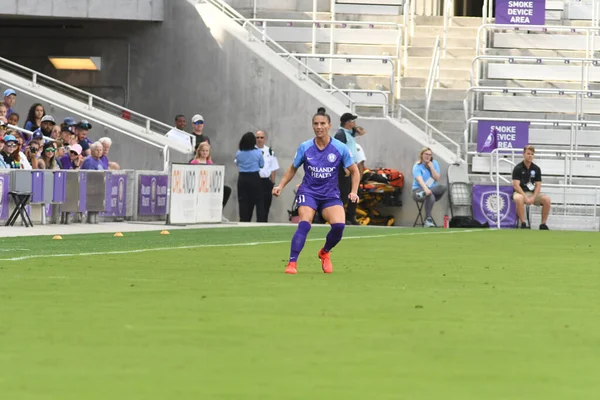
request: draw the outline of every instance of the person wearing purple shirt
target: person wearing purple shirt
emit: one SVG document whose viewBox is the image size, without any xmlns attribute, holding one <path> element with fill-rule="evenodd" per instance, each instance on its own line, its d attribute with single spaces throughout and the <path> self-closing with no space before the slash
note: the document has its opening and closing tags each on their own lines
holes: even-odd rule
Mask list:
<svg viewBox="0 0 600 400">
<path fill-rule="evenodd" d="M 76 144 L 70 146 L 69 153 L 64 155 L 58 159 L 58 161 L 60 168 L 65 170 L 78 169 L 81 164 L 81 152 L 82 150 L 80 145 Z"/>
<path fill-rule="evenodd" d="M 331 126 L 331 117 L 321 108 L 313 117 L 312 124 L 315 138 L 302 143 L 297 150 L 293 163 L 287 170 L 279 184 L 273 188 L 273 196 L 279 196 L 284 187 L 292 180 L 300 166 L 304 165 L 305 175 L 296 195 L 296 200 L 300 221 L 291 242 L 290 258 L 285 273 L 290 274 L 297 274 L 297 259 L 304 245 L 313 220 L 317 211 L 321 211 L 323 218 L 331 225 L 324 247 L 319 251 L 318 256 L 321 261 L 323 272 L 332 274 L 333 268 L 330 258 L 330 250 L 341 241 L 345 225 L 345 213 L 341 199 L 338 183 L 338 174 L 344 173 L 344 168 L 349 169 L 352 179 L 352 186 L 348 197 L 351 202 L 358 202 L 358 197 L 357 193 L 360 179 L 357 167 L 349 150 L 345 144 L 329 135 L 329 130 Z"/>
<path fill-rule="evenodd" d="M 100 160 L 105 170 L 109 170 L 109 161 L 108 156 L 112 144 L 112 140 L 107 137 L 103 137 L 98 140 L 102 145 L 103 147 L 103 152 L 101 158 L 100 156 Z"/>
<path fill-rule="evenodd" d="M 91 155 L 85 158 L 81 167 L 82 170 L 105 170 L 102 163 L 100 159 L 102 155 L 103 151 L 103 145 L 99 142 L 94 142 L 90 147 Z"/>
</svg>

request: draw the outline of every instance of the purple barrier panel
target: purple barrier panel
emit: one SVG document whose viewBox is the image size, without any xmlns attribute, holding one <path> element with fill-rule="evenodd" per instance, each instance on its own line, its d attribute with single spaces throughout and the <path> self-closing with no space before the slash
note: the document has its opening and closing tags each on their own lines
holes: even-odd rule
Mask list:
<svg viewBox="0 0 600 400">
<path fill-rule="evenodd" d="M 516 227 L 517 220 L 515 203 L 512 201 L 513 190 L 512 186 L 500 186 L 499 197 L 495 185 L 473 185 L 472 190 L 472 199 L 473 215 L 474 219 L 482 223 L 488 222 L 492 228 L 497 226 L 497 215 L 500 214 L 500 228 L 512 228 Z"/>
<path fill-rule="evenodd" d="M 79 183 L 80 197 L 79 208 L 79 212 L 86 212 L 86 208 L 87 204 L 86 200 L 87 186 L 87 174 L 84 172 L 79 172 L 79 178 L 80 176 Z"/>
<path fill-rule="evenodd" d="M 53 207 L 51 204 L 46 204 L 45 207 L 45 211 L 47 219 L 52 217 L 52 213 Z"/>
<path fill-rule="evenodd" d="M 42 203 L 44 200 L 44 175 L 43 171 L 34 171 L 32 174 L 32 196 L 31 203 Z"/>
<path fill-rule="evenodd" d="M 168 175 L 140 175 L 139 206 L 139 216 L 155 216 L 166 215 L 167 211 Z"/>
<path fill-rule="evenodd" d="M 126 217 L 127 181 L 127 175 L 109 174 L 108 173 L 106 183 L 106 203 L 105 212 L 100 215 L 104 216 L 121 217 Z"/>
<path fill-rule="evenodd" d="M 9 215 L 9 201 L 8 194 L 10 186 L 9 184 L 10 179 L 10 175 L 6 174 L 2 174 L 0 177 L 0 220 L 7 220 Z"/>
<path fill-rule="evenodd" d="M 66 199 L 66 173 L 63 171 L 54 172 L 53 202 L 58 203 L 64 203 Z"/>
</svg>

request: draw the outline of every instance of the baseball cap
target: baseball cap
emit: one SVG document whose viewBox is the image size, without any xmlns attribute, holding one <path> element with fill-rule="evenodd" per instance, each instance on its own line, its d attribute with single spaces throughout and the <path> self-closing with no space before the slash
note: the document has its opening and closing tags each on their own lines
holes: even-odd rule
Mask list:
<svg viewBox="0 0 600 400">
<path fill-rule="evenodd" d="M 75 144 L 70 146 L 69 151 L 73 151 L 77 153 L 79 155 L 81 155 L 82 151 L 82 147 L 78 144 Z"/>
<path fill-rule="evenodd" d="M 11 96 L 9 95 L 14 95 L 16 96 L 17 94 L 15 90 L 13 89 L 6 89 L 4 92 L 4 97 Z"/>
<path fill-rule="evenodd" d="M 200 121 L 204 122 L 204 119 L 202 115 L 198 114 L 197 114 L 192 117 L 192 123 L 195 123 Z"/>
<path fill-rule="evenodd" d="M 80 120 L 76 125 L 77 128 L 89 130 L 90 129 L 92 129 L 92 125 L 86 120 Z"/>
<path fill-rule="evenodd" d="M 75 125 L 76 125 L 77 122 L 76 121 L 73 117 L 66 117 L 65 119 L 64 117 L 63 123 L 70 126 Z"/>
<path fill-rule="evenodd" d="M 46 115 L 42 117 L 41 122 L 52 122 L 50 123 L 54 124 L 56 123 L 54 118 L 50 115 Z"/>
<path fill-rule="evenodd" d="M 11 135 L 5 135 L 4 137 L 4 141 L 7 143 L 12 141 L 13 142 L 17 142 L 17 140 L 15 136 Z"/>
<path fill-rule="evenodd" d="M 346 122 L 354 120 L 358 118 L 359 117 L 350 113 L 344 113 L 340 118 L 340 124 L 343 126 Z"/>
<path fill-rule="evenodd" d="M 35 131 L 34 131 L 32 136 L 32 140 L 43 139 L 44 137 L 44 136 L 41 131 L 37 130 Z"/>
</svg>

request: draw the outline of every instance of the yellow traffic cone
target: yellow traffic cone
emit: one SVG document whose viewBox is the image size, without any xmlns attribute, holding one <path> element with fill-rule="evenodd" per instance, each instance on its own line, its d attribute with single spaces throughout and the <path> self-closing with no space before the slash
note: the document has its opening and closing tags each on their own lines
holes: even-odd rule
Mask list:
<svg viewBox="0 0 600 400">
<path fill-rule="evenodd" d="M 122 237 L 124 236 L 123 233 L 119 232 L 118 232 L 114 234 L 114 237 Z"/>
<path fill-rule="evenodd" d="M 56 240 L 61 240 L 63 239 L 62 236 L 58 235 L 56 235 L 51 239 Z"/>
<path fill-rule="evenodd" d="M 164 230 L 159 233 L 162 235 L 170 235 L 170 232 L 166 230 Z"/>
</svg>

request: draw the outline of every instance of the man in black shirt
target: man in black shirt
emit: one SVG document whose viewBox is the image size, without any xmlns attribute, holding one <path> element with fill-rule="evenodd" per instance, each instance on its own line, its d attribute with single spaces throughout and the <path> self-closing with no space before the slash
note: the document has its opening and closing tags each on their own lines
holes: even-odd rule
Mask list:
<svg viewBox="0 0 600 400">
<path fill-rule="evenodd" d="M 514 188 L 513 199 L 515 203 L 520 224 L 520 228 L 527 229 L 527 224 L 525 221 L 525 205 L 534 205 L 542 207 L 542 222 L 539 227 L 540 230 L 549 230 L 546 224 L 550 210 L 551 204 L 550 198 L 546 195 L 540 193 L 542 178 L 541 170 L 533 161 L 535 153 L 535 148 L 529 145 L 524 148 L 523 157 L 523 161 L 515 166 L 512 173 L 513 187 Z"/>
</svg>

